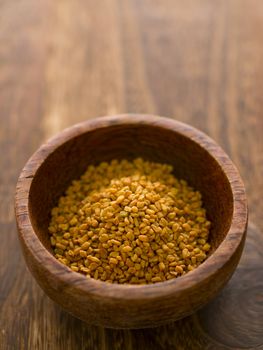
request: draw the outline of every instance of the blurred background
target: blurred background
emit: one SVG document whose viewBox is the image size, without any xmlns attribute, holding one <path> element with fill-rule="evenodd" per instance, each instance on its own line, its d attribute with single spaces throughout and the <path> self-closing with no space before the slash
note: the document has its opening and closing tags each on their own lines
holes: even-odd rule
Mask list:
<svg viewBox="0 0 263 350">
<path fill-rule="evenodd" d="M 17 242 L 13 208 L 13 199 L 15 184 L 19 173 L 26 161 L 42 142 L 67 126 L 93 117 L 131 112 L 162 115 L 188 123 L 199 128 L 217 141 L 229 155 L 237 166 L 243 178 L 247 191 L 253 230 L 262 231 L 263 145 L 263 0 L 162 0 L 103 0 L 99 1 L 87 0 L 0 0 L 0 150 L 0 231 L 1 236 L 0 257 L 0 349 L 72 349 L 147 349 L 146 344 L 151 344 L 151 349 L 173 349 L 175 340 L 169 342 L 176 329 L 167 327 L 156 333 L 119 331 L 111 333 L 102 329 L 89 327 L 69 316 L 47 299 L 26 270 Z M 209 346 L 209 340 L 200 341 L 202 337 L 196 329 L 192 347 L 178 341 L 178 349 L 203 349 Z M 259 331 L 255 333 L 254 328 L 249 332 L 254 335 L 246 345 L 247 349 L 262 345 Z M 192 319 L 183 325 L 185 332 L 194 327 Z M 208 349 L 221 349 L 222 336 L 218 336 L 217 345 Z M 249 325 L 238 326 L 245 331 Z M 237 345 L 228 341 L 227 346 Z M 245 345 L 243 341 L 235 349 Z"/>
</svg>

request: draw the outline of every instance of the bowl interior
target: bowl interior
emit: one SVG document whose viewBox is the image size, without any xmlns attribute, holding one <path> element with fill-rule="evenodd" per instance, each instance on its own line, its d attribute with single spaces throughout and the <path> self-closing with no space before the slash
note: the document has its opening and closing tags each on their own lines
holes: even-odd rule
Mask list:
<svg viewBox="0 0 263 350">
<path fill-rule="evenodd" d="M 34 230 L 45 247 L 51 252 L 48 230 L 47 230 L 50 218 L 50 212 L 73 179 L 79 178 L 90 164 L 97 164 L 103 161 L 109 161 L 113 159 L 131 159 L 139 156 L 145 159 L 163 163 L 168 163 L 174 165 L 174 173 L 176 177 L 187 180 L 189 184 L 202 193 L 204 205 L 207 211 L 207 215 L 212 224 L 211 232 L 209 240 L 212 246 L 210 254 L 215 250 L 222 241 L 227 233 L 231 222 L 233 210 L 233 199 L 229 181 L 217 161 L 201 146 L 187 137 L 177 132 L 157 126 L 143 124 L 133 125 L 113 125 L 86 132 L 67 141 L 50 154 L 39 168 L 32 183 L 29 196 L 30 217 Z"/>
</svg>

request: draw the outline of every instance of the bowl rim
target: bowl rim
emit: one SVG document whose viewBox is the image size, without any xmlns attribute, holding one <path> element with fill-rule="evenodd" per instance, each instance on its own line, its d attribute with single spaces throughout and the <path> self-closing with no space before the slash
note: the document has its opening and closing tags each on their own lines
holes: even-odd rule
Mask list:
<svg viewBox="0 0 263 350">
<path fill-rule="evenodd" d="M 27 162 L 22 171 L 17 182 L 15 200 L 15 211 L 19 237 L 25 247 L 43 268 L 65 286 L 72 286 L 80 292 L 102 298 L 130 300 L 163 298 L 178 292 L 182 293 L 212 276 L 228 262 L 242 243 L 246 231 L 248 216 L 248 212 L 246 196 L 244 185 L 237 169 L 222 148 L 206 134 L 192 126 L 173 119 L 147 114 L 119 114 L 121 115 L 108 116 L 91 119 L 74 125 L 63 130 L 40 146 Z M 225 238 L 211 256 L 206 259 L 198 268 L 180 277 L 162 282 L 142 285 L 118 284 L 112 284 L 86 277 L 59 262 L 43 245 L 35 232 L 31 221 L 29 203 L 31 185 L 37 171 L 46 160 L 56 149 L 69 140 L 94 130 L 111 126 L 124 125 L 137 125 L 139 124 L 160 127 L 181 134 L 205 149 L 217 162 L 225 174 L 230 184 L 233 198 L 233 210 L 231 224 Z"/>
</svg>

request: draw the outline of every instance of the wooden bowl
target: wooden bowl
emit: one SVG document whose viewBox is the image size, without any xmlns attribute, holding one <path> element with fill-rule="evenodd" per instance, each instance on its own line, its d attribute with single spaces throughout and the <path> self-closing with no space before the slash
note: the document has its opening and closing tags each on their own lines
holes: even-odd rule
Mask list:
<svg viewBox="0 0 263 350">
<path fill-rule="evenodd" d="M 90 120 L 73 126 L 63 131 L 40 147 L 26 164 L 18 180 L 16 196 L 16 217 L 20 240 L 27 265 L 38 283 L 48 296 L 73 315 L 91 324 L 114 328 L 136 328 L 151 327 L 182 318 L 192 313 L 213 298 L 231 277 L 239 261 L 245 240 L 247 221 L 247 205 L 244 187 L 237 170 L 223 150 L 211 139 L 203 133 L 190 126 L 174 120 L 148 115 L 121 115 Z M 138 156 L 154 161 L 169 163 L 174 166 L 174 172 L 177 177 L 185 179 L 196 189 L 201 191 L 209 220 L 213 223 L 210 236 L 212 248 L 209 258 L 196 269 L 179 278 L 159 283 L 146 285 L 129 285 L 111 284 L 88 278 L 71 270 L 59 262 L 53 255 L 49 239 L 48 228 L 51 210 L 72 180 L 79 177 L 85 170 L 89 164 L 96 164 L 116 158 L 131 159 Z"/>
</svg>

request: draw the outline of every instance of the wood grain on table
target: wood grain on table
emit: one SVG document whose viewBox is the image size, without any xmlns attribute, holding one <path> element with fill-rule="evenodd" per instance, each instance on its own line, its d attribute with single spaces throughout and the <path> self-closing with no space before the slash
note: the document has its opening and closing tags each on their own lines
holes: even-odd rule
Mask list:
<svg viewBox="0 0 263 350">
<path fill-rule="evenodd" d="M 259 0 L 165 0 L 161 1 L 145 0 L 60 1 L 42 0 L 1 0 L 0 5 L 0 148 L 0 235 L 0 349 L 181 349 L 263 349 L 263 225 L 262 221 L 263 169 L 263 96 L 263 2 Z M 13 207 L 14 188 L 19 172 L 28 158 L 43 141 L 69 125 L 93 117 L 125 112 L 152 113 L 167 116 L 189 123 L 206 132 L 222 146 L 238 167 L 246 186 L 250 210 L 250 221 L 246 249 L 236 274 L 218 298 L 193 316 L 173 324 L 154 329 L 132 331 L 110 330 L 89 326 L 67 314 L 45 296 L 25 267 L 17 238 Z"/>
</svg>

